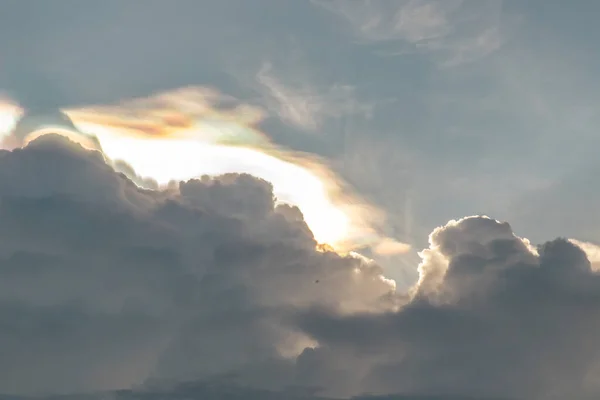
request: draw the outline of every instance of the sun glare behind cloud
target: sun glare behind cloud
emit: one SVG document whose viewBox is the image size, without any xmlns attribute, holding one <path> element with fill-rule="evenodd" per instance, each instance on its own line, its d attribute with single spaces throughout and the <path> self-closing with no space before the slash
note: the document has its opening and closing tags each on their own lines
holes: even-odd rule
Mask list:
<svg viewBox="0 0 600 400">
<path fill-rule="evenodd" d="M 15 126 L 17 122 L 23 113 L 23 110 L 15 103 L 6 98 L 7 97 L 0 96 L 0 141 L 6 136 L 11 133 Z"/>
<path fill-rule="evenodd" d="M 325 163 L 310 155 L 302 154 L 275 146 L 256 126 L 265 117 L 261 109 L 238 103 L 218 92 L 201 88 L 185 88 L 147 98 L 130 100 L 114 105 L 60 110 L 68 116 L 79 132 L 65 135 L 87 148 L 94 148 L 94 141 L 89 138 L 96 138 L 105 156 L 112 162 L 123 161 L 130 165 L 138 176 L 154 180 L 163 187 L 174 181 L 183 181 L 206 175 L 213 176 L 228 173 L 248 173 L 272 183 L 277 201 L 297 206 L 302 212 L 306 222 L 319 243 L 325 243 L 342 252 L 370 246 L 374 252 L 399 253 L 407 251 L 409 246 L 381 235 L 382 213 L 354 195 Z M 22 112 L 14 102 L 4 102 L 0 109 L 0 134 L 10 139 L 10 134 Z M 22 139 L 21 145 L 52 130 L 42 126 Z"/>
</svg>

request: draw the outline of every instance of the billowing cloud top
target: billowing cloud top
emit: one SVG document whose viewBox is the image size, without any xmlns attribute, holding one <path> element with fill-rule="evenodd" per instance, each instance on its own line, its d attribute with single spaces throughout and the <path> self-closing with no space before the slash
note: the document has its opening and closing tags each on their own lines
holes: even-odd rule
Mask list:
<svg viewBox="0 0 600 400">
<path fill-rule="evenodd" d="M 321 159 L 311 154 L 295 152 L 272 143 L 267 136 L 258 129 L 258 125 L 265 117 L 262 109 L 239 101 L 216 90 L 203 87 L 186 87 L 146 97 L 131 99 L 112 105 L 102 105 L 60 110 L 53 113 L 26 113 L 13 102 L 0 102 L 0 137 L 3 148 L 15 148 L 49 132 L 66 136 L 87 148 L 102 151 L 109 161 L 139 185 L 149 188 L 163 187 L 174 181 L 186 180 L 207 174 L 212 176 L 225 173 L 249 173 L 271 182 L 277 202 L 290 204 L 300 208 L 316 239 L 341 251 L 348 251 L 367 246 L 376 252 L 391 253 L 405 253 L 411 246 L 385 236 L 381 211 L 356 195 L 342 179 Z"/>
<path fill-rule="evenodd" d="M 284 323 L 291 310 L 316 304 L 327 305 L 343 313 L 389 309 L 393 303 L 393 284 L 382 277 L 380 268 L 360 258 L 316 251 L 316 242 L 297 208 L 285 205 L 275 206 L 271 184 L 247 175 L 233 174 L 184 182 L 170 192 L 144 191 L 108 166 L 99 152 L 90 152 L 59 136 L 47 135 L 34 140 L 26 148 L 0 152 L 0 213 L 2 238 L 0 248 L 0 320 L 2 324 L 0 390 L 6 392 L 41 392 L 127 388 L 151 378 L 190 379 L 243 370 L 251 379 L 270 380 L 268 370 L 278 363 L 289 362 L 314 340 Z M 257 364 L 267 368 L 255 377 Z"/>
<path fill-rule="evenodd" d="M 514 235 L 509 225 L 486 217 L 471 217 L 451 222 L 431 233 L 429 248 L 421 252 L 420 279 L 409 294 L 398 293 L 376 264 L 358 256 L 343 256 L 319 249 L 298 208 L 275 204 L 271 184 L 246 174 L 233 174 L 187 181 L 161 191 L 143 190 L 109 166 L 99 152 L 89 151 L 61 136 L 44 135 L 24 148 L 0 152 L 0 352 L 0 391 L 7 393 L 68 392 L 132 388 L 153 382 L 222 381 L 289 391 L 290 387 L 320 388 L 324 394 L 347 396 L 363 393 L 435 393 L 532 399 L 565 398 L 598 392 L 597 379 L 600 356 L 595 342 L 600 330 L 600 276 L 593 271 L 585 252 L 572 241 L 557 239 L 534 249 L 529 242 Z"/>
<path fill-rule="evenodd" d="M 347 316 L 316 310 L 303 315 L 301 325 L 316 340 L 327 347 L 326 356 L 322 356 L 319 350 L 306 353 L 314 379 L 336 379 L 330 370 L 335 364 L 361 359 L 341 377 L 354 383 L 358 373 L 362 380 L 360 385 L 374 391 L 393 392 L 459 394 L 485 398 L 494 396 L 529 399 L 588 398 L 583 396 L 598 392 L 599 355 L 595 339 L 600 332 L 597 314 L 600 309 L 600 276 L 592 270 L 590 262 L 582 249 L 568 240 L 558 239 L 533 248 L 528 241 L 514 235 L 509 225 L 486 217 L 471 217 L 456 221 L 435 230 L 430 237 L 430 247 L 421 253 L 420 280 L 412 294 L 412 300 L 397 312 Z"/>
</svg>

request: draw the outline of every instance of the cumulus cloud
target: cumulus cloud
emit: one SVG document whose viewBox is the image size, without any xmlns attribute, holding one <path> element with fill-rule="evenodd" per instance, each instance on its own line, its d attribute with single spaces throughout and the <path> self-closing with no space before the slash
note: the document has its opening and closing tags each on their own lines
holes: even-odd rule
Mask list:
<svg viewBox="0 0 600 400">
<path fill-rule="evenodd" d="M 578 398 L 599 393 L 600 354 L 596 341 L 600 331 L 600 277 L 597 273 L 597 245 L 559 238 L 536 247 L 514 234 L 510 225 L 482 216 L 452 221 L 431 233 L 429 247 L 420 252 L 419 280 L 409 293 L 398 293 L 376 264 L 358 255 L 341 256 L 318 246 L 297 207 L 275 203 L 271 184 L 247 174 L 233 174 L 189 180 L 163 190 L 142 189 L 108 165 L 100 152 L 89 151 L 60 136 L 45 135 L 29 143 L 25 148 L 0 152 L 0 348 L 0 392 L 22 394 L 85 391 L 145 387 L 137 399 L 158 391 L 154 382 L 205 381 L 211 385 L 169 389 L 165 399 L 214 393 L 213 383 L 224 381 L 281 391 L 278 398 L 293 398 L 291 393 L 318 390 L 329 396 L 350 396 L 368 393 L 454 394 L 482 399 L 498 398 L 527 399 Z M 227 387 L 220 398 L 238 393 L 267 399 L 267 393 Z"/>
<path fill-rule="evenodd" d="M 172 380 L 199 379 L 232 372 L 263 386 L 271 383 L 273 365 L 292 365 L 295 357 L 314 342 L 300 331 L 284 324 L 288 311 L 317 304 L 333 308 L 342 313 L 388 309 L 394 304 L 393 285 L 382 277 L 380 268 L 365 259 L 316 250 L 317 244 L 297 208 L 285 205 L 275 206 L 271 184 L 248 175 L 233 174 L 184 182 L 163 191 L 143 190 L 107 165 L 101 153 L 87 151 L 60 136 L 46 135 L 31 142 L 26 148 L 0 152 L 0 353 L 0 393 L 66 392 L 133 387 L 149 379 Z"/>
<path fill-rule="evenodd" d="M 434 231 L 430 237 L 430 247 L 422 252 L 421 278 L 412 295 L 412 300 L 398 312 L 344 316 L 320 310 L 303 314 L 299 324 L 327 350 L 312 350 L 305 354 L 313 379 L 355 381 L 360 378 L 362 388 L 370 391 L 453 394 L 470 395 L 480 398 L 499 396 L 530 399 L 577 398 L 597 392 L 598 363 L 600 355 L 596 341 L 600 330 L 600 276 L 593 271 L 585 252 L 571 241 L 556 239 L 535 248 L 526 240 L 514 235 L 510 226 L 486 217 L 473 217 L 455 221 Z M 351 365 L 340 373 L 338 365 Z"/>
<path fill-rule="evenodd" d="M 438 58 L 443 66 L 452 66 L 473 61 L 491 54 L 502 46 L 505 40 L 505 22 L 502 18 L 501 2 L 489 1 L 447 0 L 443 1 L 429 0 L 407 0 L 390 2 L 365 0 L 353 2 L 346 2 L 342 0 L 312 0 L 312 3 L 326 9 L 344 20 L 351 28 L 360 40 L 369 43 L 394 43 L 393 50 L 384 50 L 382 54 L 399 55 L 419 51 L 431 54 Z"/>
</svg>

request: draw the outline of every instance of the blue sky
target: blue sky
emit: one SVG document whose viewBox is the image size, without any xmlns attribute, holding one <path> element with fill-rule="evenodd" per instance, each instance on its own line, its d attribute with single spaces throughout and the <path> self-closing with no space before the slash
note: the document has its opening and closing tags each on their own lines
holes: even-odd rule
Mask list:
<svg viewBox="0 0 600 400">
<path fill-rule="evenodd" d="M 595 20 L 600 4 L 593 2 L 533 1 L 322 1 L 261 0 L 251 1 L 89 1 L 60 0 L 36 4 L 36 8 L 19 1 L 4 1 L 0 24 L 0 86 L 30 108 L 51 108 L 112 101 L 192 84 L 207 85 L 268 108 L 271 117 L 264 125 L 264 131 L 281 145 L 322 155 L 362 194 L 385 208 L 398 236 L 422 247 L 431 229 L 453 218 L 482 213 L 510 222 L 518 232 L 536 242 L 557 235 L 600 241 L 594 215 L 598 193 L 594 186 L 596 162 L 598 81 L 595 77 L 600 61 L 595 51 L 598 31 Z"/>
</svg>

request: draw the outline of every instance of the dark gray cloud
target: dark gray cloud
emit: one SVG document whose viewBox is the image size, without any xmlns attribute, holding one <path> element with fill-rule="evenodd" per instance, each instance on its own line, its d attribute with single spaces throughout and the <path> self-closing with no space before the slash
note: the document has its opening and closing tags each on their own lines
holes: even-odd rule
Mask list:
<svg viewBox="0 0 600 400">
<path fill-rule="evenodd" d="M 365 260 L 315 250 L 316 243 L 297 209 L 287 206 L 275 207 L 271 184 L 246 175 L 229 175 L 186 182 L 163 192 L 143 190 L 107 165 L 101 153 L 84 151 L 81 147 L 58 136 L 42 136 L 23 149 L 0 152 L 0 353 L 0 393 L 65 392 L 133 387 L 150 379 L 177 381 L 232 373 L 242 380 L 269 387 L 294 383 L 292 369 L 295 356 L 312 343 L 302 332 L 284 324 L 288 310 L 317 304 L 334 308 L 343 313 L 389 308 L 394 288 L 381 277 L 381 269 Z M 280 382 L 273 379 L 273 371 L 284 373 Z"/>
<path fill-rule="evenodd" d="M 485 217 L 472 217 L 449 223 L 430 234 L 430 247 L 421 252 L 420 279 L 410 294 L 395 293 L 379 267 L 368 261 L 315 250 L 316 243 L 297 208 L 274 205 L 271 184 L 247 175 L 234 174 L 188 181 L 163 191 L 143 190 L 107 165 L 100 152 L 89 152 L 59 136 L 42 136 L 22 149 L 0 152 L 0 353 L 0 392 L 20 394 L 125 389 L 148 385 L 142 392 L 110 392 L 113 398 L 151 398 L 164 389 L 163 397 L 177 399 L 190 394 L 258 398 L 291 398 L 292 394 L 318 392 L 331 396 L 350 396 L 365 393 L 403 393 L 472 396 L 476 399 L 506 398 L 527 399 L 577 398 L 598 393 L 597 376 L 600 367 L 596 339 L 600 331 L 600 276 L 593 272 L 586 254 L 571 242 L 560 238 L 537 247 L 514 235 L 510 226 Z M 183 389 L 172 384 L 183 381 L 210 382 Z M 242 385 L 275 390 L 259 393 Z"/>
<path fill-rule="evenodd" d="M 336 399 L 314 395 L 310 389 L 291 388 L 283 391 L 273 391 L 246 387 L 215 382 L 194 382 L 168 387 L 154 386 L 139 390 L 127 390 L 87 394 L 46 396 L 43 400 L 155 400 L 159 399 L 172 400 L 188 400 L 192 399 L 213 400 L 336 400 Z M 366 395 L 355 397 L 351 400 L 510 400 L 496 397 L 485 399 L 461 396 L 447 396 L 394 395 L 376 396 Z M 33 400 L 36 398 L 26 397 L 0 396 L 0 400 Z"/>
<path fill-rule="evenodd" d="M 412 301 L 398 312 L 379 315 L 368 314 L 343 317 L 322 310 L 304 314 L 300 320 L 301 326 L 323 345 L 323 350 L 310 350 L 303 355 L 316 382 L 343 380 L 354 382 L 358 375 L 362 380 L 361 386 L 369 391 L 454 394 L 481 396 L 501 396 L 532 399 L 576 398 L 598 392 L 597 381 L 599 354 L 596 339 L 600 333 L 600 276 L 593 272 L 585 253 L 568 241 L 559 238 L 533 249 L 528 242 L 515 236 L 508 224 L 477 217 L 454 222 L 436 230 L 430 237 L 431 247 L 422 253 L 421 276 Z M 350 366 L 340 371 L 339 365 Z"/>
</svg>

